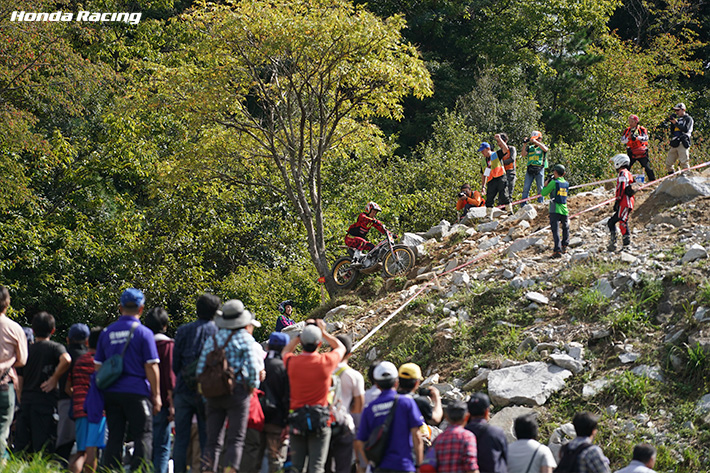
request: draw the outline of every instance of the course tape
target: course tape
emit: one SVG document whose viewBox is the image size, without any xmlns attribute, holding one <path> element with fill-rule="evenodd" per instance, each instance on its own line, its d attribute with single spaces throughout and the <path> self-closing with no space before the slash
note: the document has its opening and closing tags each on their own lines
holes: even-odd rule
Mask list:
<svg viewBox="0 0 710 473">
<path fill-rule="evenodd" d="M 460 265 L 450 270 L 434 276 L 434 279 L 427 282 L 399 307 L 374 328 L 354 345 L 351 351 L 354 352 L 408 305 L 417 298 L 428 288 L 433 285 L 438 284 L 438 279 L 451 273 L 467 267 L 484 259 L 492 255 L 506 250 L 517 240 L 513 240 L 497 248 L 489 250 L 480 254 L 471 260 Z M 637 190 L 641 190 L 655 185 L 667 179 L 691 170 L 699 169 L 710 165 L 710 161 L 708 161 L 689 168 L 677 171 L 673 173 L 640 186 Z M 569 216 L 570 220 L 577 217 L 582 214 L 596 209 L 615 201 L 615 197 L 589 207 Z M 526 236 L 527 238 L 552 228 L 548 225 Z M 585 185 L 587 186 L 605 182 L 616 181 L 616 178 L 611 180 L 593 182 Z M 583 184 L 577 187 L 586 186 Z"/>
<path fill-rule="evenodd" d="M 617 181 L 615 177 L 610 179 L 602 180 L 576 185 L 569 188 L 570 190 L 602 184 L 608 183 Z M 515 205 L 526 202 L 534 200 L 543 196 L 541 194 L 537 194 L 537 195 L 502 205 L 498 205 L 496 208 L 502 209 L 509 205 Z"/>
</svg>

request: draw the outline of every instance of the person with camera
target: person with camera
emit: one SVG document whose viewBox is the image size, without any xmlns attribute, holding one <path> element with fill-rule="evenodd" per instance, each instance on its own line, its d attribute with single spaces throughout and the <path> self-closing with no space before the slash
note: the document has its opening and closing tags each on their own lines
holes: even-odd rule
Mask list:
<svg viewBox="0 0 710 473">
<path fill-rule="evenodd" d="M 465 217 L 470 209 L 476 207 L 480 207 L 484 205 L 484 201 L 478 191 L 472 191 L 471 186 L 467 184 L 462 185 L 459 193 L 456 208 L 457 212 L 463 211 L 460 218 Z"/>
<path fill-rule="evenodd" d="M 678 103 L 673 109 L 675 113 L 671 114 L 669 118 L 671 125 L 670 132 L 671 136 L 670 145 L 666 160 L 666 170 L 668 175 L 674 173 L 674 165 L 677 160 L 682 168 L 689 169 L 689 148 L 691 144 L 691 135 L 693 131 L 694 122 L 692 117 L 686 113 L 686 107 L 684 103 Z"/>
<path fill-rule="evenodd" d="M 505 205 L 509 203 L 507 189 L 507 182 L 502 157 L 509 152 L 508 146 L 502 139 L 500 134 L 496 134 L 495 138 L 500 148 L 498 151 L 492 151 L 490 143 L 485 142 L 481 143 L 479 150 L 482 154 L 484 159 L 482 163 L 482 193 L 486 195 L 486 199 L 485 204 L 487 208 L 492 208 L 497 195 L 499 205 Z"/>
<path fill-rule="evenodd" d="M 635 162 L 639 162 L 644 169 L 649 182 L 656 180 L 655 174 L 651 168 L 649 159 L 648 142 L 648 133 L 645 127 L 639 125 L 639 116 L 631 114 L 628 119 L 629 125 L 622 134 L 621 143 L 627 146 L 626 154 L 630 157 L 630 171 Z"/>
<path fill-rule="evenodd" d="M 342 342 L 326 331 L 326 323 L 321 319 L 315 320 L 309 319 L 300 335 L 292 339 L 283 350 L 282 355 L 288 376 L 290 389 L 290 409 L 292 413 L 289 416 L 291 457 L 294 470 L 301 473 L 308 457 L 308 473 L 324 473 L 331 436 L 331 417 L 328 402 L 328 393 L 331 386 L 331 376 L 345 355 L 346 349 Z M 324 338 L 332 350 L 322 354 L 317 352 Z M 300 342 L 304 351 L 297 356 L 293 353 Z"/>
<path fill-rule="evenodd" d="M 443 417 L 443 412 L 441 396 L 438 390 L 434 386 L 419 389 L 422 378 L 423 380 L 421 369 L 416 363 L 405 363 L 398 369 L 399 382 L 398 393 L 411 396 L 415 401 L 427 424 L 434 425 L 439 425 Z"/>
<path fill-rule="evenodd" d="M 507 185 L 508 200 L 512 203 L 514 190 L 516 179 L 516 163 L 517 151 L 516 146 L 508 145 L 508 150 L 502 157 L 502 161 L 505 169 Z M 506 133 L 500 133 L 501 138 L 507 145 L 508 143 L 508 137 Z"/>
<path fill-rule="evenodd" d="M 523 149 L 520 155 L 524 158 L 527 157 L 527 170 L 525 176 L 522 195 L 523 200 L 528 198 L 532 186 L 533 180 L 536 184 L 538 193 L 542 192 L 544 180 L 544 171 L 547 166 L 546 154 L 550 149 L 542 143 L 542 136 L 540 131 L 533 131 L 530 137 L 525 139 Z M 537 202 L 542 204 L 543 200 L 540 196 Z M 527 202 L 523 202 L 521 206 L 525 206 Z"/>
<path fill-rule="evenodd" d="M 569 184 L 563 177 L 566 171 L 564 166 L 560 164 L 556 164 L 553 168 L 553 178 L 546 184 L 541 193 L 544 196 L 550 195 L 549 216 L 554 245 L 552 258 L 560 258 L 567 248 L 569 239 L 569 213 L 567 203 Z M 560 226 L 562 229 L 562 240 L 560 240 L 559 231 Z"/>
</svg>

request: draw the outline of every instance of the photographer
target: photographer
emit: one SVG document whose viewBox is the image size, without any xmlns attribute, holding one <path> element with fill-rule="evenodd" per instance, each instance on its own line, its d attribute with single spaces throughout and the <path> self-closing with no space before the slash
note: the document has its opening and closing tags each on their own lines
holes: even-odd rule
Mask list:
<svg viewBox="0 0 710 473">
<path fill-rule="evenodd" d="M 644 169 L 649 182 L 657 180 L 650 164 L 648 150 L 648 133 L 645 127 L 639 125 L 639 116 L 631 114 L 628 119 L 629 125 L 622 134 L 621 143 L 627 146 L 626 154 L 630 157 L 631 165 L 632 169 L 635 162 L 639 162 Z"/>
<path fill-rule="evenodd" d="M 398 373 L 399 381 L 398 393 L 412 396 L 420 410 L 427 424 L 434 425 L 438 425 L 441 421 L 443 417 L 443 411 L 440 393 L 435 387 L 419 388 L 422 377 L 421 369 L 416 363 L 406 363 L 399 367 Z"/>
<path fill-rule="evenodd" d="M 527 158 L 527 171 L 525 175 L 522 197 L 523 200 L 528 198 L 534 180 L 536 184 L 538 193 L 542 192 L 544 179 L 544 171 L 547 165 L 546 154 L 549 150 L 547 146 L 543 144 L 541 140 L 542 136 L 539 131 L 533 131 L 530 137 L 524 140 L 524 144 L 521 156 Z M 543 202 L 542 196 L 538 200 L 539 204 Z M 524 206 L 527 202 L 523 202 L 520 206 Z"/>
<path fill-rule="evenodd" d="M 691 144 L 691 136 L 693 129 L 694 122 L 691 116 L 686 113 L 686 107 L 684 103 L 679 103 L 672 109 L 676 112 L 669 117 L 671 125 L 670 134 L 671 132 L 670 148 L 667 155 L 666 162 L 666 170 L 668 175 L 674 173 L 674 164 L 678 160 L 681 168 L 685 169 L 689 168 L 689 148 Z"/>
<path fill-rule="evenodd" d="M 465 217 L 470 209 L 474 207 L 480 207 L 484 205 L 484 201 L 478 191 L 472 191 L 469 184 L 465 184 L 461 186 L 460 192 L 457 197 L 458 198 L 456 206 L 457 213 L 463 211 L 461 218 Z"/>
<path fill-rule="evenodd" d="M 509 151 L 507 144 L 503 141 L 500 134 L 496 134 L 495 137 L 500 150 L 493 152 L 489 143 L 483 141 L 478 151 L 482 153 L 483 157 L 482 164 L 482 191 L 486 196 L 485 204 L 487 208 L 493 208 L 495 197 L 498 196 L 498 205 L 507 205 L 509 202 L 508 198 L 506 174 L 502 159 Z"/>
</svg>

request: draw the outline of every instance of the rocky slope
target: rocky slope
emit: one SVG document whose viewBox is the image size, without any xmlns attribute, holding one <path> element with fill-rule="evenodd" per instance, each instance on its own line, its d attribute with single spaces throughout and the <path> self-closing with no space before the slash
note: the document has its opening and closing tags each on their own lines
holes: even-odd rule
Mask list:
<svg viewBox="0 0 710 473">
<path fill-rule="evenodd" d="M 366 277 L 354 293 L 344 296 L 339 305 L 322 308 L 332 329 L 352 335 L 356 343 L 406 301 L 420 294 L 356 350 L 354 364 L 364 372 L 371 361 L 385 359 L 398 363 L 419 362 L 428 377 L 426 382 L 438 386 L 445 399 L 464 398 L 476 389 L 488 392 L 496 408 L 494 422 L 504 427 L 512 439 L 511 419 L 531 409 L 538 413 L 543 440 L 557 446 L 574 432 L 567 424 L 576 410 L 589 410 L 603 416 L 598 441 L 612 461 L 612 470 L 628 464 L 632 445 L 643 440 L 659 446 L 657 471 L 710 471 L 710 267 L 707 251 L 710 246 L 710 171 L 674 177 L 638 194 L 630 224 L 633 234 L 631 247 L 612 253 L 607 252 L 608 230 L 605 223 L 611 212 L 611 204 L 579 215 L 571 221 L 570 249 L 561 259 L 551 259 L 552 238 L 547 225 L 547 205 L 535 204 L 511 216 L 498 211 L 493 219 L 473 214 L 457 226 L 443 222 L 421 235 L 407 234 L 404 239 L 418 251 L 418 265 L 407 277 L 385 281 L 379 276 Z M 569 203 L 572 215 L 614 196 L 612 188 L 601 188 L 571 196 Z"/>
</svg>

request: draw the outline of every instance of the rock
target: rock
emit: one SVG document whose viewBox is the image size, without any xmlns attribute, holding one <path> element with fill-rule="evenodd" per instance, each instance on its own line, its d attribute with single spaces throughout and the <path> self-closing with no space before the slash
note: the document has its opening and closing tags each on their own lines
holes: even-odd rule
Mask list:
<svg viewBox="0 0 710 473">
<path fill-rule="evenodd" d="M 436 327 L 436 331 L 442 331 L 446 329 L 450 329 L 454 328 L 458 326 L 459 321 L 457 317 L 447 317 L 438 323 Z M 450 309 L 445 309 L 449 310 L 450 313 Z"/>
<path fill-rule="evenodd" d="M 614 293 L 614 290 L 609 281 L 605 278 L 601 278 L 595 282 L 595 284 L 591 287 L 598 292 L 607 299 L 611 299 Z"/>
<path fill-rule="evenodd" d="M 448 235 L 452 235 L 459 232 L 466 233 L 466 232 L 471 229 L 466 225 L 458 223 L 452 226 L 449 230 Z"/>
<path fill-rule="evenodd" d="M 518 352 L 521 353 L 536 348 L 537 342 L 536 338 L 533 336 L 529 336 L 523 340 L 519 345 L 518 348 Z"/>
<path fill-rule="evenodd" d="M 463 391 L 471 392 L 475 392 L 479 391 L 485 387 L 487 383 L 488 377 L 490 370 L 485 368 L 481 368 L 476 376 L 465 384 L 462 388 Z"/>
<path fill-rule="evenodd" d="M 702 396 L 696 405 L 696 412 L 701 416 L 704 423 L 706 424 L 710 424 L 710 394 L 705 394 L 707 395 Z"/>
<path fill-rule="evenodd" d="M 510 285 L 515 289 L 521 289 L 534 286 L 535 282 L 534 280 L 530 279 L 525 279 L 517 277 L 510 282 Z"/>
<path fill-rule="evenodd" d="M 575 374 L 577 374 L 584 369 L 583 363 L 575 359 L 568 355 L 564 354 L 551 354 L 550 357 L 556 365 L 560 367 L 568 370 Z"/>
<path fill-rule="evenodd" d="M 419 258 L 428 255 L 428 252 L 424 244 L 420 244 L 415 247 L 413 247 L 413 251 L 415 252 L 415 256 Z"/>
<path fill-rule="evenodd" d="M 611 335 L 611 331 L 608 329 L 596 329 L 598 330 L 593 330 L 591 334 L 593 339 L 597 340 L 598 339 L 609 337 Z"/>
<path fill-rule="evenodd" d="M 436 307 L 433 303 L 429 303 L 426 307 L 426 311 L 431 315 L 433 315 L 436 311 Z"/>
<path fill-rule="evenodd" d="M 558 348 L 558 344 L 556 343 L 544 342 L 537 345 L 534 350 L 536 352 L 541 353 L 544 351 L 549 351 L 547 352 L 554 350 Z"/>
<path fill-rule="evenodd" d="M 688 337 L 688 343 L 692 349 L 698 346 L 706 353 L 710 354 L 710 332 L 706 330 L 700 330 L 700 331 Z"/>
<path fill-rule="evenodd" d="M 466 215 L 461 221 L 462 224 L 466 224 L 475 219 L 481 219 L 486 217 L 488 213 L 486 207 L 476 207 L 469 209 Z"/>
<path fill-rule="evenodd" d="M 506 251 L 506 255 L 512 255 L 522 251 L 537 243 L 542 238 L 536 237 L 532 237 L 526 238 L 516 240 Z"/>
<path fill-rule="evenodd" d="M 515 273 L 512 271 L 508 269 L 505 269 L 502 274 L 503 278 L 507 279 L 511 279 L 515 277 Z"/>
<path fill-rule="evenodd" d="M 456 258 L 452 258 L 454 259 L 449 260 L 444 269 L 444 272 L 447 273 L 453 270 L 460 265 Z"/>
<path fill-rule="evenodd" d="M 635 362 L 640 356 L 640 354 L 628 352 L 627 353 L 623 353 L 618 356 L 619 360 L 624 364 L 627 364 Z"/>
<path fill-rule="evenodd" d="M 504 431 L 508 443 L 514 442 L 516 439 L 514 429 L 514 422 L 517 417 L 533 414 L 537 417 L 537 412 L 533 409 L 527 407 L 515 406 L 509 406 L 503 408 L 490 418 L 489 424 L 500 428 Z"/>
<path fill-rule="evenodd" d="M 433 278 L 435 274 L 434 272 L 427 272 L 416 276 L 415 281 L 419 282 L 424 281 L 428 281 L 428 280 Z"/>
<path fill-rule="evenodd" d="M 499 244 L 500 242 L 500 236 L 496 236 L 482 241 L 479 241 L 478 248 L 481 250 L 486 250 L 495 246 Z"/>
<path fill-rule="evenodd" d="M 506 212 L 501 209 L 497 208 L 493 208 L 491 212 L 490 218 L 493 219 L 499 218 L 504 215 L 506 215 Z"/>
<path fill-rule="evenodd" d="M 305 326 L 305 320 L 297 323 L 283 328 L 281 333 L 286 333 L 292 339 L 298 336 L 301 332 Z"/>
<path fill-rule="evenodd" d="M 439 382 L 440 377 L 438 373 L 436 373 L 432 375 L 423 380 L 421 384 L 422 387 L 425 387 L 433 385 L 440 383 Z"/>
<path fill-rule="evenodd" d="M 452 273 L 452 285 L 456 286 L 456 287 L 460 286 L 464 286 L 468 287 L 470 284 L 470 276 L 468 272 L 464 271 L 456 271 Z"/>
<path fill-rule="evenodd" d="M 370 362 L 372 362 L 376 360 L 378 354 L 377 349 L 378 348 L 374 347 L 373 348 L 369 350 L 366 356 L 366 359 Z"/>
<path fill-rule="evenodd" d="M 493 371 L 488 375 L 488 391 L 493 403 L 498 406 L 506 406 L 512 403 L 538 406 L 544 404 L 550 395 L 558 391 L 564 387 L 566 378 L 573 376 L 571 372 L 558 366 L 541 362 L 534 362 Z"/>
<path fill-rule="evenodd" d="M 559 454 L 562 446 L 576 437 L 576 433 L 573 424 L 569 423 L 566 423 L 554 430 L 550 437 L 548 444 L 548 446 L 552 452 L 556 462 L 559 462 Z"/>
<path fill-rule="evenodd" d="M 577 253 L 572 255 L 571 258 L 571 262 L 576 262 L 584 260 L 589 258 L 590 256 L 589 252 L 580 252 L 582 253 Z"/>
<path fill-rule="evenodd" d="M 582 395 L 583 399 L 588 399 L 592 398 L 611 384 L 611 380 L 606 378 L 601 378 L 588 383 L 583 386 Z"/>
<path fill-rule="evenodd" d="M 584 243 L 583 242 L 582 238 L 578 237 L 572 237 L 569 241 L 568 245 L 570 249 L 571 248 L 576 248 L 582 245 Z"/>
<path fill-rule="evenodd" d="M 442 395 L 446 393 L 448 393 L 455 390 L 456 389 L 452 384 L 446 383 L 432 383 L 432 386 L 438 390 Z"/>
<path fill-rule="evenodd" d="M 477 231 L 482 233 L 495 231 L 499 225 L 499 221 L 494 220 L 493 221 L 480 224 L 477 228 Z"/>
<path fill-rule="evenodd" d="M 671 334 L 667 334 L 664 339 L 664 343 L 669 344 L 674 344 L 682 338 L 685 332 L 684 328 L 679 330 Z"/>
<path fill-rule="evenodd" d="M 324 320 L 338 316 L 343 315 L 347 315 L 349 307 L 348 305 L 344 304 L 342 304 L 328 311 L 323 318 Z"/>
<path fill-rule="evenodd" d="M 326 328 L 327 332 L 332 333 L 336 331 L 341 330 L 344 326 L 343 322 L 338 321 L 337 322 L 331 323 L 330 322 L 326 323 Z"/>
<path fill-rule="evenodd" d="M 584 348 L 582 344 L 578 342 L 571 342 L 566 345 L 567 352 L 570 356 L 576 360 L 582 361 L 584 356 Z"/>
<path fill-rule="evenodd" d="M 449 233 L 450 224 L 446 220 L 442 220 L 439 224 L 435 226 L 430 228 L 423 236 L 428 239 L 433 238 L 440 240 L 448 235 Z"/>
<path fill-rule="evenodd" d="M 541 304 L 546 305 L 549 303 L 549 299 L 545 296 L 543 294 L 536 292 L 532 291 L 525 294 L 526 299 L 527 299 L 538 304 Z"/>
<path fill-rule="evenodd" d="M 649 378 L 658 381 L 664 381 L 664 378 L 662 374 L 660 366 L 639 365 L 631 370 L 633 374 L 639 376 Z"/>
<path fill-rule="evenodd" d="M 687 200 L 700 196 L 710 196 L 710 181 L 707 177 L 699 176 L 690 176 L 686 174 L 682 174 L 676 177 L 668 179 L 660 183 L 652 195 L 663 193 Z"/>
<path fill-rule="evenodd" d="M 703 322 L 707 320 L 706 316 L 710 316 L 710 313 L 708 312 L 708 308 L 703 306 L 701 306 L 696 309 L 694 316 L 694 319 L 699 322 Z"/>
<path fill-rule="evenodd" d="M 537 211 L 533 205 L 525 205 L 512 216 L 506 220 L 516 223 L 523 220 L 529 222 L 534 220 L 537 216 Z"/>
<path fill-rule="evenodd" d="M 456 313 L 456 315 L 460 321 L 465 322 L 471 321 L 470 320 L 470 316 L 465 308 L 460 308 Z"/>
<path fill-rule="evenodd" d="M 707 250 L 702 246 L 698 244 L 692 244 L 688 249 L 682 259 L 683 263 L 693 262 L 699 259 L 704 259 L 708 257 Z"/>
<path fill-rule="evenodd" d="M 669 356 L 669 360 L 673 369 L 678 372 L 682 371 L 685 367 L 685 360 L 680 356 L 672 352 Z"/>
<path fill-rule="evenodd" d="M 425 243 L 426 239 L 418 235 L 413 233 L 405 232 L 402 237 L 401 243 L 407 246 L 414 248 Z"/>
<path fill-rule="evenodd" d="M 623 252 L 622 252 L 620 256 L 621 261 L 625 263 L 632 264 L 636 263 L 639 259 L 629 253 Z"/>
</svg>

